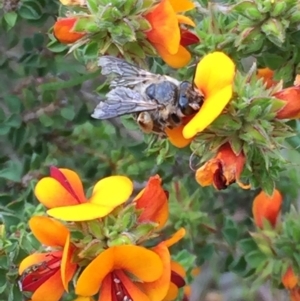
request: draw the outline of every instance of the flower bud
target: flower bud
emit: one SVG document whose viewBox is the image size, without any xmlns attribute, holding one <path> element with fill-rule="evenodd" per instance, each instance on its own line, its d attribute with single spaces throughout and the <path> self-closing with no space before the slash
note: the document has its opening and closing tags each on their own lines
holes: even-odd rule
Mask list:
<svg viewBox="0 0 300 301">
<path fill-rule="evenodd" d="M 278 46 L 281 46 L 285 40 L 285 29 L 281 22 L 278 20 L 274 18 L 271 18 L 263 23 L 261 27 L 261 29 L 265 34 L 268 39 L 273 43 Z"/>
<path fill-rule="evenodd" d="M 275 1 L 271 10 L 270 15 L 273 17 L 278 17 L 278 16 L 283 14 L 286 10 L 287 9 L 287 5 L 285 1 Z"/>
<path fill-rule="evenodd" d="M 295 274 L 291 266 L 290 266 L 282 277 L 282 282 L 285 288 L 290 290 L 295 288 L 298 283 L 299 279 L 298 278 Z"/>
</svg>

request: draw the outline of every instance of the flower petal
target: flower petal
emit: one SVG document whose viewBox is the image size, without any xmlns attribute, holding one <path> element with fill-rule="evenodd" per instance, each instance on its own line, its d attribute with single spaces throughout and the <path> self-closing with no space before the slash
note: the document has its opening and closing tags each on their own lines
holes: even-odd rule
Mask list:
<svg viewBox="0 0 300 301">
<path fill-rule="evenodd" d="M 103 280 L 107 274 L 113 270 L 122 269 L 134 275 L 142 281 L 149 282 L 154 281 L 162 275 L 163 269 L 162 261 L 156 253 L 145 248 L 132 245 L 119 246 L 111 247 L 100 254 L 84 269 L 78 280 L 76 288 L 76 294 L 80 295 L 89 296 L 96 294 L 100 287 Z"/>
<path fill-rule="evenodd" d="M 39 263 L 47 261 L 47 257 L 49 256 L 49 253 L 35 253 L 28 256 L 22 260 L 19 266 L 19 273 L 20 275 L 27 269 L 32 266 L 39 264 Z"/>
<path fill-rule="evenodd" d="M 112 284 L 113 282 L 112 275 L 110 272 L 104 279 L 102 283 L 102 286 L 99 293 L 99 297 L 98 301 L 115 301 L 113 300 L 112 291 Z"/>
<path fill-rule="evenodd" d="M 93 301 L 95 300 L 91 297 L 79 296 L 77 298 L 72 301 Z M 107 299 L 106 301 L 112 301 L 108 299 Z"/>
<path fill-rule="evenodd" d="M 187 231 L 183 228 L 181 228 L 176 232 L 168 239 L 164 241 L 165 245 L 168 247 L 172 246 L 173 245 L 183 238 L 185 236 L 186 232 Z"/>
<path fill-rule="evenodd" d="M 64 289 L 61 278 L 60 270 L 58 270 L 55 274 L 40 286 L 33 294 L 31 298 L 32 301 L 42 301 L 40 300 L 47 301 L 58 301 L 62 296 L 64 292 Z"/>
<path fill-rule="evenodd" d="M 163 300 L 164 301 L 172 301 L 176 299 L 178 295 L 178 291 L 179 291 L 177 286 L 174 283 L 170 282 L 170 284 L 167 294 Z"/>
<path fill-rule="evenodd" d="M 146 301 L 150 301 L 153 299 L 151 299 L 143 292 L 139 289 L 138 285 L 134 284 L 129 278 L 129 277 L 125 275 L 125 273 L 121 270 L 117 270 L 115 273 L 130 296 L 130 300 Z M 128 300 L 124 298 L 123 300 Z M 161 299 L 156 299 L 159 300 Z"/>
<path fill-rule="evenodd" d="M 199 37 L 195 34 L 190 31 L 185 29 L 181 29 L 181 39 L 180 44 L 185 47 L 186 47 L 193 44 L 199 43 L 200 41 Z"/>
<path fill-rule="evenodd" d="M 137 209 L 143 209 L 143 211 L 139 217 L 138 222 L 147 222 L 151 221 L 159 224 L 161 228 L 166 222 L 168 218 L 168 198 L 166 194 L 161 185 L 161 178 L 157 175 L 150 178 L 142 194 L 135 200 Z"/>
<path fill-rule="evenodd" d="M 39 181 L 35 187 L 34 193 L 37 198 L 44 206 L 48 208 L 52 208 L 70 205 L 74 205 L 79 203 L 77 199 L 73 197 L 73 195 L 68 192 L 56 179 L 49 177 L 45 177 Z"/>
<path fill-rule="evenodd" d="M 192 1 L 188 0 L 168 0 L 172 6 L 175 12 L 181 12 L 190 10 L 194 8 L 195 6 L 195 5 Z"/>
<path fill-rule="evenodd" d="M 157 253 L 160 257 L 162 261 L 163 265 L 163 273 L 160 278 L 153 282 L 147 283 L 142 284 L 143 289 L 150 298 L 150 300 L 162 300 L 167 294 L 169 288 L 170 282 L 171 273 L 170 258 L 170 254 L 168 249 L 166 245 L 163 242 L 153 248 L 153 251 Z"/>
<path fill-rule="evenodd" d="M 188 25 L 195 27 L 196 25 L 193 20 L 186 16 L 182 15 L 177 15 L 177 17 L 178 23 Z"/>
<path fill-rule="evenodd" d="M 183 278 L 186 276 L 186 272 L 183 266 L 177 262 L 175 261 L 171 261 L 171 270 L 175 272 Z"/>
<path fill-rule="evenodd" d="M 145 16 L 145 17 L 151 25 L 152 29 L 146 33 L 148 39 L 151 43 L 160 45 L 167 53 L 174 54 L 178 53 L 178 49 L 180 42 L 180 31 L 176 14 L 171 5 L 169 0 L 162 0 L 152 11 Z"/>
<path fill-rule="evenodd" d="M 66 221 L 86 221 L 95 219 L 103 217 L 110 213 L 110 212 L 114 210 L 114 207 L 102 206 L 96 204 L 88 203 L 83 203 L 85 204 L 81 204 L 72 206 L 67 206 L 49 209 L 47 212 L 47 214 L 55 218 L 60 219 Z"/>
<path fill-rule="evenodd" d="M 69 169 L 59 168 L 59 169 L 53 166 L 50 169 L 50 173 L 51 177 L 57 180 L 79 203 L 83 203 L 87 201 L 86 200 L 81 180 L 77 173 Z"/>
<path fill-rule="evenodd" d="M 60 246 L 63 247 L 69 234 L 69 230 L 61 223 L 48 217 L 44 216 L 33 216 L 29 222 L 29 226 L 35 237 L 43 244 L 54 247 Z"/>
<path fill-rule="evenodd" d="M 165 133 L 166 133 L 170 142 L 175 146 L 179 148 L 183 148 L 190 144 L 190 142 L 194 139 L 187 139 L 183 137 L 183 131 L 184 125 L 180 125 L 179 127 L 171 129 L 167 128 L 165 129 Z"/>
<path fill-rule="evenodd" d="M 67 44 L 74 43 L 85 35 L 85 33 L 72 32 L 72 28 L 73 29 L 76 22 L 77 22 L 77 18 L 71 18 L 63 18 L 56 21 L 53 28 L 53 33 L 55 37 L 60 43 Z"/>
<path fill-rule="evenodd" d="M 285 288 L 288 289 L 294 289 L 298 283 L 299 279 L 298 278 L 295 274 L 291 266 L 289 266 L 282 278 L 282 282 Z"/>
<path fill-rule="evenodd" d="M 207 99 L 229 85 L 232 85 L 235 74 L 235 66 L 232 60 L 225 54 L 221 52 L 213 52 L 203 57 L 203 58 L 198 64 L 196 68 L 195 78 L 194 81 L 196 85 L 204 94 Z"/>
<path fill-rule="evenodd" d="M 199 112 L 197 112 L 193 119 L 184 127 L 183 132 L 183 136 L 187 139 L 194 137 L 197 133 L 201 132 L 209 126 L 222 112 L 230 100 L 232 96 L 233 90 L 232 85 L 227 85 L 229 86 L 224 87 L 216 93 L 206 99 L 204 103 Z"/>
<path fill-rule="evenodd" d="M 191 59 L 191 55 L 189 51 L 184 47 L 180 44 L 177 53 L 173 54 L 169 52 L 163 47 L 160 45 L 156 44 L 154 45 L 158 53 L 161 57 L 170 67 L 175 68 L 179 68 L 183 67 L 187 65 Z"/>
<path fill-rule="evenodd" d="M 70 235 L 68 235 L 64 248 L 61 263 L 61 275 L 62 281 L 65 291 L 69 292 L 68 291 L 68 284 L 69 282 L 72 278 L 77 268 L 77 264 L 71 262 L 72 257 L 74 252 L 74 247 L 70 245 Z"/>
<path fill-rule="evenodd" d="M 133 184 L 131 180 L 127 177 L 123 176 L 112 176 L 99 180 L 94 187 L 92 196 L 89 200 L 90 203 L 105 206 L 111 207 L 115 208 L 123 203 L 128 200 L 128 199 L 132 193 L 133 189 Z"/>
</svg>

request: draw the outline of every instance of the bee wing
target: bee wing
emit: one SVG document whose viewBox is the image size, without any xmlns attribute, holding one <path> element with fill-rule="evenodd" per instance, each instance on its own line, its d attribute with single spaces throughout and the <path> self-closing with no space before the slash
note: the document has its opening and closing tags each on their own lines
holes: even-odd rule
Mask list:
<svg viewBox="0 0 300 301">
<path fill-rule="evenodd" d="M 133 87 L 141 83 L 149 81 L 159 80 L 160 78 L 164 78 L 164 76 L 159 75 L 151 73 L 145 70 L 139 68 L 129 63 L 122 59 L 117 58 L 112 56 L 102 56 L 98 62 L 98 66 L 102 67 L 102 75 L 108 75 L 115 74 L 116 76 L 112 82 L 110 83 L 110 87 L 124 86 L 127 87 Z"/>
<path fill-rule="evenodd" d="M 106 101 L 99 103 L 91 116 L 96 119 L 109 119 L 115 117 L 137 112 L 146 111 L 150 111 L 158 109 L 158 104 L 152 100 L 146 99 L 139 93 L 135 91 L 125 87 L 117 87 L 109 92 L 106 97 Z"/>
</svg>

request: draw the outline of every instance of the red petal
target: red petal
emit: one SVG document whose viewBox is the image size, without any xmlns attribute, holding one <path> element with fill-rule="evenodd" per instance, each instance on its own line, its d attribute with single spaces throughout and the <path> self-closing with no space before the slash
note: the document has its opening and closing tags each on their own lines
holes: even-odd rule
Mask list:
<svg viewBox="0 0 300 301">
<path fill-rule="evenodd" d="M 190 45 L 195 44 L 200 42 L 200 40 L 197 35 L 196 35 L 188 30 L 185 29 L 181 29 L 181 37 L 180 44 L 185 47 Z"/>
</svg>

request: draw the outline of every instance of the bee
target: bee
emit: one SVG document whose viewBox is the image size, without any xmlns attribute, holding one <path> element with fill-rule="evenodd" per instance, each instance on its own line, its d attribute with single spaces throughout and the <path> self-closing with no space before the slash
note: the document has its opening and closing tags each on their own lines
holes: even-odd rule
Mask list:
<svg viewBox="0 0 300 301">
<path fill-rule="evenodd" d="M 172 129 L 181 125 L 184 117 L 195 114 L 202 106 L 204 97 L 201 91 L 196 88 L 193 84 L 187 81 L 179 81 L 171 76 L 154 74 L 145 70 L 139 68 L 121 59 L 110 56 L 104 56 L 99 59 L 98 65 L 102 68 L 102 74 L 108 76 L 114 76 L 110 83 L 110 91 L 106 96 L 106 100 L 99 103 L 91 116 L 96 119 L 107 119 L 132 113 L 140 127 L 145 133 L 154 133 L 164 137 L 166 128 Z"/>
</svg>

